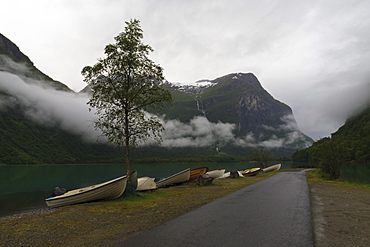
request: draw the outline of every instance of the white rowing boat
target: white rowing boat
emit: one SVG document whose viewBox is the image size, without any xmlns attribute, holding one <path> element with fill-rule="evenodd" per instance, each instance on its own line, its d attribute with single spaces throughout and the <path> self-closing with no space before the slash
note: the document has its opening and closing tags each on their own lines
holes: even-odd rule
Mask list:
<svg viewBox="0 0 370 247">
<path fill-rule="evenodd" d="M 182 183 L 188 181 L 190 177 L 190 168 L 189 168 L 182 171 L 172 175 L 157 182 L 156 183 L 158 187 L 158 188 L 163 187 L 169 186 L 175 184 Z"/>
<path fill-rule="evenodd" d="M 225 168 L 221 168 L 217 169 L 214 169 L 207 172 L 205 173 L 208 175 L 213 178 L 218 178 L 222 176 L 223 176 L 223 175 L 225 172 Z"/>
<path fill-rule="evenodd" d="M 225 172 L 223 175 L 217 178 L 218 179 L 230 177 L 231 173 L 232 172 Z M 243 177 L 242 173 L 239 171 L 237 171 L 239 177 Z"/>
<path fill-rule="evenodd" d="M 276 171 L 280 169 L 281 168 L 281 164 L 280 163 L 278 164 L 272 165 L 262 169 L 263 172 Z"/>
<path fill-rule="evenodd" d="M 147 177 L 142 177 L 137 179 L 138 184 L 136 190 L 137 191 L 141 191 L 152 190 L 157 189 L 157 185 L 153 178 Z"/>
<path fill-rule="evenodd" d="M 45 200 L 47 206 L 52 207 L 59 207 L 74 204 L 106 199 L 114 199 L 120 197 L 123 193 L 126 187 L 127 181 L 127 175 L 99 184 L 94 185 L 82 188 L 69 191 L 61 195 L 50 197 Z"/>
</svg>

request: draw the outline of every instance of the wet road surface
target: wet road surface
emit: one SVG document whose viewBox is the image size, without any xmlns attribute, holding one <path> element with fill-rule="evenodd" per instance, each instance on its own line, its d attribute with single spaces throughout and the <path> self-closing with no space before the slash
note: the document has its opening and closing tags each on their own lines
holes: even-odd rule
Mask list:
<svg viewBox="0 0 370 247">
<path fill-rule="evenodd" d="M 189 246 L 293 246 L 313 246 L 313 237 L 308 184 L 304 172 L 280 172 L 280 173 L 237 191 L 170 221 L 132 238 L 122 243 L 118 246 Z"/>
</svg>

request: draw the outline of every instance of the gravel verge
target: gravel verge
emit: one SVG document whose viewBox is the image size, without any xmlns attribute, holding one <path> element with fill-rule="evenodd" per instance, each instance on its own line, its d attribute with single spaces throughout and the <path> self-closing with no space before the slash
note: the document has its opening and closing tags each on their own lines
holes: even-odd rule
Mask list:
<svg viewBox="0 0 370 247">
<path fill-rule="evenodd" d="M 315 246 L 320 247 L 354 246 L 359 247 L 366 247 L 370 245 L 370 190 L 340 184 L 332 182 L 313 182 L 310 186 L 311 206 L 314 230 L 315 242 Z"/>
</svg>

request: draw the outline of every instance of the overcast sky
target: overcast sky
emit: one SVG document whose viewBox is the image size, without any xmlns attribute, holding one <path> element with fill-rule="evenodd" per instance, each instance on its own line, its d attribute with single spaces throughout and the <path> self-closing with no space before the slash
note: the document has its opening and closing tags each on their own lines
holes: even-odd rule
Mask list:
<svg viewBox="0 0 370 247">
<path fill-rule="evenodd" d="M 150 45 L 155 51 L 150 57 L 163 67 L 166 80 L 173 82 L 189 83 L 202 79 L 213 79 L 234 72 L 251 72 L 255 74 L 265 89 L 274 97 L 292 107 L 299 128 L 314 139 L 327 136 L 334 132 L 344 123 L 345 119 L 368 101 L 370 96 L 370 1 L 342 0 L 281 0 L 277 1 L 253 0 L 111 0 L 104 1 L 91 0 L 12 0 L 1 4 L 0 13 L 0 32 L 18 46 L 34 63 L 39 69 L 54 79 L 62 82 L 75 91 L 81 90 L 85 85 L 80 72 L 84 66 L 96 64 L 97 58 L 103 57 L 104 46 L 114 41 L 114 37 L 124 30 L 125 22 L 131 19 L 139 19 L 144 33 L 144 42 Z"/>
</svg>

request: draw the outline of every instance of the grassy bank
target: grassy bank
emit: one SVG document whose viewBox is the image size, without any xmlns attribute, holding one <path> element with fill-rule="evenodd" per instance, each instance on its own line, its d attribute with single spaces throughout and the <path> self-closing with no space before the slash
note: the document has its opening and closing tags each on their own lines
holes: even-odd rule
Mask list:
<svg viewBox="0 0 370 247">
<path fill-rule="evenodd" d="M 115 200 L 82 204 L 63 207 L 56 210 L 50 210 L 40 214 L 29 214 L 22 217 L 15 217 L 5 218 L 0 221 L 0 246 L 42 246 L 46 245 L 59 246 L 113 246 L 129 238 L 177 217 L 235 191 L 266 178 L 275 174 L 277 172 L 271 172 L 252 177 L 233 179 L 229 178 L 217 180 L 211 185 L 199 187 L 194 183 L 186 185 L 167 188 L 144 193 L 142 197 L 136 196 L 125 197 Z"/>
<path fill-rule="evenodd" d="M 313 169 L 315 170 L 308 171 L 306 174 L 307 180 L 308 178 L 308 183 L 311 184 L 317 182 L 325 182 L 334 183 L 339 185 L 343 185 L 355 187 L 360 188 L 370 189 L 370 184 L 365 184 L 353 183 L 346 181 L 342 179 L 332 180 L 328 174 L 326 174 L 319 169 Z"/>
</svg>

